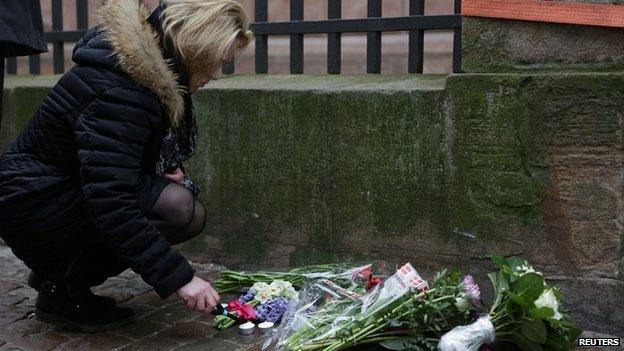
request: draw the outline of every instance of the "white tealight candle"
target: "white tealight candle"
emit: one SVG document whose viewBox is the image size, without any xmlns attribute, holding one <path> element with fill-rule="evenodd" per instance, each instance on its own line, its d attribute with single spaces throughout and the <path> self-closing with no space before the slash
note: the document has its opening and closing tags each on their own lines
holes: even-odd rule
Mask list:
<svg viewBox="0 0 624 351">
<path fill-rule="evenodd" d="M 249 321 L 245 323 L 240 325 L 239 324 L 239 329 L 240 333 L 245 335 L 249 335 L 253 333 L 255 328 L 255 324 Z"/>
<path fill-rule="evenodd" d="M 259 324 L 258 325 L 260 333 L 264 334 L 266 333 L 273 328 L 274 324 L 273 322 L 263 322 Z"/>
<path fill-rule="evenodd" d="M 272 322 L 263 322 L 258 325 L 259 328 L 270 328 L 274 326 L 274 323 Z"/>
</svg>

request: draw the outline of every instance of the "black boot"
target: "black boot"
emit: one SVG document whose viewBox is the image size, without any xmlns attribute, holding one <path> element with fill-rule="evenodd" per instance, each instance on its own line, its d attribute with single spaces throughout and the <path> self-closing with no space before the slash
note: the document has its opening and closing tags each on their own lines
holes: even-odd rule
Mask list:
<svg viewBox="0 0 624 351">
<path fill-rule="evenodd" d="M 113 298 L 105 296 L 97 295 L 92 292 L 90 288 L 85 286 L 86 287 L 74 287 L 73 290 L 75 293 L 83 295 L 83 297 L 87 299 L 91 299 L 95 300 L 101 304 L 105 305 L 109 305 L 113 306 L 116 305 L 116 300 Z M 27 280 L 27 284 L 34 289 L 39 292 L 43 283 L 45 280 L 43 278 L 31 271 L 29 275 Z"/>
<path fill-rule="evenodd" d="M 64 328 L 68 328 L 78 330 L 85 332 L 97 332 L 110 330 L 128 324 L 133 320 L 134 312 L 131 308 L 118 307 L 109 303 L 102 303 L 100 299 L 94 299 L 87 296 L 83 293 L 79 291 L 77 292 L 69 286 L 47 280 L 41 283 L 35 306 L 35 315 L 37 320 Z"/>
</svg>

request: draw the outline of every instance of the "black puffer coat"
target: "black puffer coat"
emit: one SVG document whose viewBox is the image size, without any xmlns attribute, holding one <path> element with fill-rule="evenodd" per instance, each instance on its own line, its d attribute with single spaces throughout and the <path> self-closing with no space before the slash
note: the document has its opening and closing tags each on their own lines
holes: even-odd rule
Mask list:
<svg viewBox="0 0 624 351">
<path fill-rule="evenodd" d="M 0 57 L 10 57 L 36 54 L 47 51 L 47 45 L 44 35 L 43 25 L 40 4 L 40 0 L 2 0 L 0 3 Z"/>
<path fill-rule="evenodd" d="M 0 158 L 0 234 L 17 256 L 33 269 L 47 265 L 74 252 L 97 235 L 105 237 L 131 269 L 138 273 L 164 298 L 192 279 L 194 271 L 185 258 L 175 250 L 145 217 L 145 203 L 155 201 L 154 193 L 144 190 L 146 184 L 162 183 L 157 192 L 166 184 L 165 178 L 154 176 L 154 165 L 158 157 L 162 128 L 175 119 L 183 118 L 185 106 L 179 88 L 176 74 L 163 57 L 154 28 L 144 19 L 149 15 L 137 0 L 116 0 L 103 7 L 100 13 L 103 27 L 90 30 L 75 47 L 73 59 L 77 64 L 63 76 L 45 99 L 29 125 Z"/>
</svg>

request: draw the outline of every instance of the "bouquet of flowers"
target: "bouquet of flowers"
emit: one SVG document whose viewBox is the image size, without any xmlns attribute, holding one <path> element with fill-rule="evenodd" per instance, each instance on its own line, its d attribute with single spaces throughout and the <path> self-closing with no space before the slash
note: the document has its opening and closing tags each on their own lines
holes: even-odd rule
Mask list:
<svg viewBox="0 0 624 351">
<path fill-rule="evenodd" d="M 469 276 L 462 281 L 459 271 L 438 273 L 434 279 L 435 287 L 430 288 L 428 283 L 423 280 L 411 264 L 406 264 L 381 284 L 360 298 L 356 299 L 329 297 L 323 297 L 325 289 L 317 289 L 313 286 L 308 289 L 313 292 L 302 296 L 299 307 L 275 333 L 272 342 L 276 343 L 278 348 L 290 350 L 339 350 L 358 345 L 376 343 L 393 350 L 435 350 L 440 336 L 457 325 L 468 323 L 472 320 L 473 311 L 480 306 L 480 292 Z M 472 285 L 465 285 L 468 280 Z M 269 346 L 267 341 L 265 348 Z"/>
<path fill-rule="evenodd" d="M 230 327 L 240 320 L 278 323 L 292 302 L 298 302 L 298 295 L 291 283 L 283 280 L 274 280 L 269 284 L 262 282 L 255 283 L 247 292 L 238 298 L 233 300 L 228 303 L 224 310 L 224 314 L 215 317 L 215 326 L 219 329 L 225 329 Z"/>
<path fill-rule="evenodd" d="M 316 281 L 301 289 L 298 303 L 293 303 L 283 317 L 282 325 L 275 330 L 264 346 L 276 345 L 278 349 L 295 350 L 317 350 L 334 351 L 366 344 L 377 344 L 392 350 L 407 350 L 476 351 L 484 345 L 496 341 L 506 344 L 513 344 L 521 350 L 569 350 L 571 343 L 580 335 L 580 330 L 570 323 L 569 317 L 561 307 L 562 297 L 557 289 L 546 284 L 542 275 L 534 270 L 524 259 L 493 257 L 494 262 L 499 266 L 499 272 L 489 274 L 496 292 L 495 302 L 487 310 L 481 299 L 480 290 L 472 277 L 457 270 L 449 271 L 443 270 L 436 275 L 431 285 L 424 281 L 410 264 L 401 267 L 395 274 L 361 295 L 347 294 L 330 281 Z"/>
<path fill-rule="evenodd" d="M 581 334 L 581 330 L 571 323 L 567 314 L 562 307 L 563 296 L 558 289 L 547 284 L 542 274 L 536 271 L 522 258 L 514 257 L 507 259 L 503 257 L 493 256 L 493 261 L 499 266 L 499 271 L 488 275 L 494 287 L 495 293 L 495 299 L 487 315 L 481 317 L 471 325 L 463 326 L 458 326 L 442 337 L 440 344 L 440 351 L 478 350 L 482 344 L 491 342 L 495 339 L 500 342 L 513 344 L 521 350 L 529 351 L 546 349 L 551 350 L 570 350 L 572 342 Z"/>
<path fill-rule="evenodd" d="M 220 329 L 229 328 L 237 322 L 250 321 L 279 323 L 285 313 L 291 305 L 295 305 L 299 298 L 296 288 L 315 282 L 328 285 L 336 292 L 345 296 L 359 297 L 380 282 L 380 278 L 372 276 L 371 264 L 359 267 L 349 268 L 345 265 L 330 264 L 326 265 L 311 266 L 294 269 L 288 272 L 269 272 L 249 273 L 230 271 L 223 271 L 213 286 L 220 292 L 247 290 L 240 297 L 229 302 L 220 315 L 215 317 L 215 326 Z"/>
<path fill-rule="evenodd" d="M 269 283 L 276 280 L 281 280 L 290 282 L 297 290 L 319 279 L 328 279 L 342 286 L 351 286 L 356 280 L 361 279 L 369 281 L 376 278 L 371 275 L 371 264 L 357 267 L 353 267 L 345 264 L 325 264 L 323 265 L 313 265 L 293 269 L 287 272 L 263 272 L 263 271 L 252 273 L 233 271 L 225 271 L 221 272 L 218 279 L 214 282 L 213 286 L 219 293 L 241 291 L 251 286 L 256 283 L 262 282 Z"/>
</svg>

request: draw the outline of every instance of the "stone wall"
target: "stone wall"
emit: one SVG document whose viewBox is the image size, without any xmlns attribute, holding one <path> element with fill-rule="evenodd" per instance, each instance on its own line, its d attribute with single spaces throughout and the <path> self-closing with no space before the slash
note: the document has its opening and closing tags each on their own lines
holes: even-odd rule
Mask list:
<svg viewBox="0 0 624 351">
<path fill-rule="evenodd" d="M 487 257 L 492 253 L 525 256 L 562 287 L 575 320 L 585 329 L 624 336 L 624 319 L 619 311 L 624 310 L 623 246 L 624 144 L 624 73 L 582 73 L 574 74 L 474 74 L 443 76 L 236 76 L 214 82 L 195 96 L 200 132 L 200 148 L 186 167 L 202 187 L 201 198 L 210 213 L 205 235 L 182 248 L 198 259 L 226 264 L 232 267 L 273 267 L 342 260 L 379 261 L 392 265 L 409 260 L 426 275 L 443 266 L 460 265 L 482 278 L 493 268 Z M 55 78 L 9 78 L 0 146 L 23 127 Z"/>
<path fill-rule="evenodd" d="M 206 258 L 235 265 L 283 266 L 348 259 L 359 260 L 379 259 L 395 263 L 410 261 L 427 272 L 443 266 L 458 264 L 482 272 L 488 269 L 488 254 L 524 255 L 564 287 L 575 315 L 585 328 L 624 335 L 621 317 L 609 311 L 624 309 L 622 275 L 622 208 L 624 157 L 622 139 L 624 76 L 620 74 L 572 74 L 568 75 L 461 75 L 445 79 L 400 77 L 329 78 L 325 77 L 243 77 L 226 80 L 199 96 L 204 146 L 191 168 L 205 186 L 204 198 L 210 210 Z M 599 304 L 589 305 L 589 296 Z"/>
<path fill-rule="evenodd" d="M 537 72 L 624 71 L 624 29 L 618 28 L 510 20 L 470 17 L 463 17 L 463 69 L 467 72 Z M 582 3 L 590 3 L 600 5 L 624 5 L 624 0 L 565 0 L 565 2 Z"/>
</svg>

